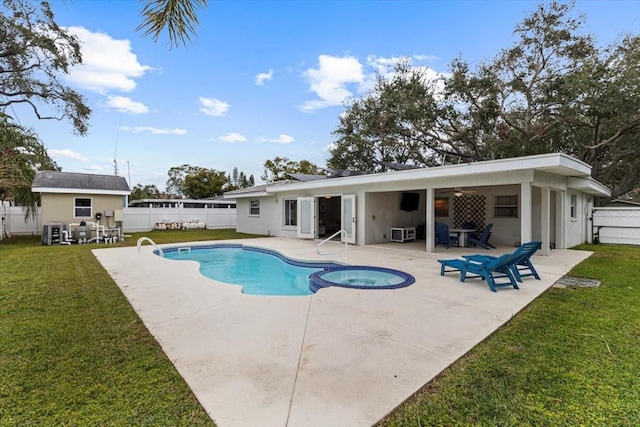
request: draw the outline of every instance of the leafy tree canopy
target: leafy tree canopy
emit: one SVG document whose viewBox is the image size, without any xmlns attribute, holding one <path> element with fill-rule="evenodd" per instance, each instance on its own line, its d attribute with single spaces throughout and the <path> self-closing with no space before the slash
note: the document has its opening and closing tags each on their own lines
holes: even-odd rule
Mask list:
<svg viewBox="0 0 640 427">
<path fill-rule="evenodd" d="M 74 132 L 80 135 L 86 135 L 88 128 L 88 122 L 91 111 L 82 95 L 61 83 L 60 76 L 68 73 L 73 66 L 80 64 L 82 60 L 79 40 L 54 22 L 54 16 L 49 3 L 45 1 L 37 2 L 33 0 L 2 0 L 3 8 L 0 12 L 0 109 L 16 104 L 27 105 L 39 119 L 69 120 L 73 126 Z"/>
<path fill-rule="evenodd" d="M 583 19 L 571 15 L 573 4 L 554 3 L 543 5 L 517 25 L 514 32 L 518 39 L 512 47 L 501 51 L 494 59 L 474 68 L 459 57 L 451 65 L 451 72 L 436 79 L 429 78 L 425 71 L 414 67 L 407 61 L 399 62 L 391 79 L 379 77 L 375 88 L 364 97 L 350 102 L 334 133 L 336 140 L 331 150 L 330 166 L 363 170 L 384 171 L 379 161 L 430 166 L 450 161 L 468 161 L 511 157 L 554 152 L 568 153 L 591 165 L 593 177 L 611 188 L 613 198 L 631 191 L 640 181 L 640 59 L 640 36 L 629 34 L 611 46 L 597 48 L 591 36 L 582 33 Z"/>
<path fill-rule="evenodd" d="M 159 190 L 155 184 L 147 185 L 138 184 L 133 187 L 129 200 L 151 199 L 155 199 L 162 198 L 162 194 Z"/>
<path fill-rule="evenodd" d="M 168 179 L 166 183 L 166 192 L 169 197 L 198 199 L 220 195 L 224 192 L 255 185 L 254 179 L 253 175 L 248 176 L 243 172 L 239 172 L 237 167 L 234 167 L 232 174 L 228 175 L 223 171 L 185 164 L 183 165 L 170 168 L 168 172 Z"/>
<path fill-rule="evenodd" d="M 18 205 L 23 207 L 27 216 L 35 214 L 39 197 L 31 192 L 31 187 L 36 170 L 59 170 L 56 164 L 48 155 L 43 145 L 31 131 L 13 123 L 9 117 L 0 112 L 0 201 L 12 200 Z"/>
<path fill-rule="evenodd" d="M 316 165 L 307 160 L 293 161 L 285 157 L 275 157 L 274 159 L 265 161 L 264 166 L 264 172 L 261 179 L 269 183 L 288 179 L 287 175 L 292 173 L 311 174 L 318 174 L 322 173 Z"/>
</svg>

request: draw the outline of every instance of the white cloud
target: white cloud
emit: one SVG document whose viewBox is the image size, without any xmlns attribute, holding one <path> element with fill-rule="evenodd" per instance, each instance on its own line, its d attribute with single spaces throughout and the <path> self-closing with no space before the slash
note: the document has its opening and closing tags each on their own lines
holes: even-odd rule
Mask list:
<svg viewBox="0 0 640 427">
<path fill-rule="evenodd" d="M 136 133 L 148 132 L 155 135 L 169 135 L 167 134 L 176 135 L 183 135 L 187 133 L 187 130 L 183 129 L 176 128 L 172 129 L 166 128 L 158 128 L 151 126 L 137 126 L 133 127 L 125 126 L 120 128 L 121 130 Z"/>
<path fill-rule="evenodd" d="M 227 111 L 229 110 L 230 106 L 229 104 L 223 101 L 213 98 L 199 97 L 200 107 L 200 111 L 207 115 L 217 117 L 226 115 Z"/>
<path fill-rule="evenodd" d="M 87 167 L 83 168 L 83 170 L 93 171 L 94 172 L 98 172 L 102 171 L 102 167 L 94 164 Z"/>
<path fill-rule="evenodd" d="M 265 81 L 270 80 L 272 79 L 273 75 L 273 69 L 270 69 L 268 73 L 260 73 L 256 76 L 255 80 L 255 84 L 261 86 L 263 85 Z"/>
<path fill-rule="evenodd" d="M 260 138 L 259 141 L 262 142 L 267 142 L 281 144 L 289 144 L 295 141 L 296 140 L 292 137 L 288 135 L 284 134 L 280 134 L 277 138 Z"/>
<path fill-rule="evenodd" d="M 53 159 L 68 159 L 82 161 L 86 161 L 87 159 L 79 153 L 73 151 L 69 149 L 48 149 L 47 152 Z"/>
<path fill-rule="evenodd" d="M 141 114 L 145 114 L 149 113 L 149 108 L 145 105 L 143 103 L 134 101 L 127 97 L 117 96 L 109 96 L 108 99 L 107 104 L 111 107 L 122 113 Z"/>
<path fill-rule="evenodd" d="M 310 91 L 315 92 L 319 99 L 307 101 L 299 107 L 301 111 L 310 112 L 315 110 L 329 107 L 342 105 L 345 100 L 352 96 L 352 92 L 347 88 L 347 84 L 352 83 L 359 83 L 363 82 L 365 78 L 362 65 L 357 58 L 351 57 L 338 57 L 327 55 L 320 55 L 318 58 L 318 68 L 311 68 L 305 71 L 303 75 L 310 84 Z"/>
<path fill-rule="evenodd" d="M 131 50 L 130 40 L 121 40 L 115 39 L 103 32 L 92 32 L 83 27 L 72 26 L 66 29 L 81 41 L 82 64 L 73 68 L 67 78 L 72 83 L 88 90 L 103 94 L 113 90 L 124 92 L 132 91 L 136 86 L 135 78 L 140 78 L 153 67 L 140 64 L 136 56 Z"/>
<path fill-rule="evenodd" d="M 247 138 L 243 135 L 239 133 L 233 132 L 231 132 L 217 138 L 219 141 L 233 143 L 243 142 L 247 140 Z"/>
</svg>

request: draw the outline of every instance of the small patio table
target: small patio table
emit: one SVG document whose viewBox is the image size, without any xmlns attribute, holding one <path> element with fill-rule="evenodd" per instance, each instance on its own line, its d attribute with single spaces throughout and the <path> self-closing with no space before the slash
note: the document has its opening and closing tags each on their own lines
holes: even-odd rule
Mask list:
<svg viewBox="0 0 640 427">
<path fill-rule="evenodd" d="M 468 241 L 468 237 L 469 233 L 475 232 L 478 230 L 474 229 L 467 229 L 463 228 L 459 229 L 451 229 L 450 227 L 449 232 L 459 234 L 461 238 L 461 242 L 464 247 L 468 247 L 469 246 Z"/>
</svg>

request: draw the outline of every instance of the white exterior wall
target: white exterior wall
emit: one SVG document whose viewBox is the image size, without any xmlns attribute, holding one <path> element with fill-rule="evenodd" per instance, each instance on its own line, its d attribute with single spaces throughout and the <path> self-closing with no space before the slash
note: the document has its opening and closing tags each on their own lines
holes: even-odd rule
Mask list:
<svg viewBox="0 0 640 427">
<path fill-rule="evenodd" d="M 236 203 L 236 231 L 244 233 L 257 234 L 284 237 L 295 237 L 295 229 L 293 234 L 284 230 L 281 221 L 282 216 L 280 212 L 281 204 L 276 201 L 276 197 L 272 196 L 267 197 L 245 198 L 238 199 Z M 260 215 L 250 215 L 250 200 L 260 200 Z"/>
</svg>

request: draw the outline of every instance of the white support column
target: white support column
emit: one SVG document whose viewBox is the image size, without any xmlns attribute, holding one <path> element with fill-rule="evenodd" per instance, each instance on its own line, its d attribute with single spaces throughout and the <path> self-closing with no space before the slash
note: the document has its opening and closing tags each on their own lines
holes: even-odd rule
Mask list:
<svg viewBox="0 0 640 427">
<path fill-rule="evenodd" d="M 521 184 L 521 233 L 520 242 L 522 243 L 532 241 L 532 187 L 530 182 L 525 182 Z"/>
<path fill-rule="evenodd" d="M 555 203 L 556 207 L 555 214 L 555 237 L 556 249 L 566 249 L 565 236 L 565 230 L 566 230 L 564 221 L 565 215 L 565 202 L 564 204 L 565 191 L 558 190 L 554 193 L 556 193 L 556 199 Z"/>
<path fill-rule="evenodd" d="M 356 245 L 361 246 L 365 246 L 365 235 L 366 221 L 365 210 L 366 202 L 365 198 L 366 192 L 364 191 L 356 192 L 356 210 L 355 214 L 356 220 Z"/>
<path fill-rule="evenodd" d="M 435 238 L 434 240 L 435 232 L 435 192 L 433 188 L 426 188 L 426 207 L 425 230 L 426 252 L 431 253 L 435 252 Z"/>
<path fill-rule="evenodd" d="M 551 213 L 550 206 L 550 189 L 547 187 L 541 187 L 541 216 L 540 220 L 541 228 L 541 239 L 542 243 L 541 254 L 544 255 L 549 255 L 550 251 L 550 217 Z"/>
</svg>

